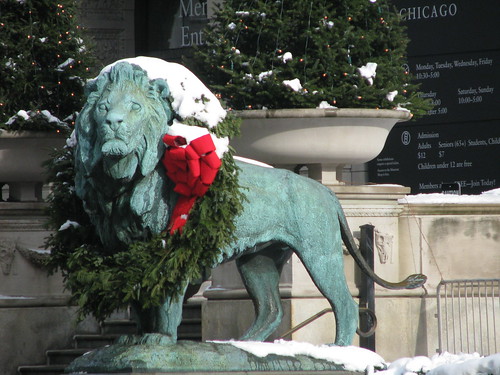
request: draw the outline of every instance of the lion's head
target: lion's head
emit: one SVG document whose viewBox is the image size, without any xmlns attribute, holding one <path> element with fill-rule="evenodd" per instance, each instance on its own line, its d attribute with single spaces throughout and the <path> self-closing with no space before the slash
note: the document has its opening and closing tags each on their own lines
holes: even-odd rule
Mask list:
<svg viewBox="0 0 500 375">
<path fill-rule="evenodd" d="M 138 66 L 123 62 L 113 66 L 109 72 L 102 73 L 98 78 L 87 85 L 86 91 L 88 100 L 77 120 L 77 127 L 78 151 L 81 155 L 81 159 L 87 172 L 90 173 L 102 161 L 104 172 L 114 179 L 131 179 L 139 166 L 141 174 L 145 176 L 155 168 L 162 151 L 161 136 L 165 134 L 173 118 L 173 113 L 170 106 L 168 86 L 163 79 L 149 81 L 147 73 Z"/>
<path fill-rule="evenodd" d="M 104 244 L 115 248 L 135 240 L 143 240 L 151 233 L 160 232 L 168 219 L 168 207 L 159 200 L 167 201 L 155 184 L 165 183 L 163 171 L 157 171 L 163 150 L 162 137 L 167 131 L 174 117 L 170 102 L 168 87 L 164 79 L 149 80 L 146 72 L 138 66 L 125 62 L 119 62 L 86 86 L 87 102 L 76 121 L 77 148 L 75 154 L 76 192 L 81 199 Z M 156 211 L 160 206 L 164 213 L 153 215 L 151 211 Z"/>
</svg>

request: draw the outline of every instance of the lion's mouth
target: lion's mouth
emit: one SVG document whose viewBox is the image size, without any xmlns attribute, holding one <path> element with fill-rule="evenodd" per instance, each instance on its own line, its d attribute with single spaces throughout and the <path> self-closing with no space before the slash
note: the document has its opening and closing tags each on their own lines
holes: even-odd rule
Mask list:
<svg viewBox="0 0 500 375">
<path fill-rule="evenodd" d="M 124 141 L 116 139 L 113 139 L 108 141 L 104 143 L 101 150 L 103 154 L 103 155 L 108 156 L 121 157 L 125 156 L 129 153 L 129 149 L 127 144 Z"/>
</svg>

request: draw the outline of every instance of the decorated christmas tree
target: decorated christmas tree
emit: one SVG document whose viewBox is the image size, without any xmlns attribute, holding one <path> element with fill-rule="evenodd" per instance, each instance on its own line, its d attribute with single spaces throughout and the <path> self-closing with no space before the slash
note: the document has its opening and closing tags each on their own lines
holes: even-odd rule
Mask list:
<svg viewBox="0 0 500 375">
<path fill-rule="evenodd" d="M 52 128 L 62 129 L 73 124 L 75 112 L 81 108 L 84 81 L 91 76 L 90 67 L 94 65 L 94 60 L 84 41 L 83 30 L 78 26 L 75 16 L 76 7 L 74 0 L 1 0 L 0 8 L 0 128 L 12 130 L 44 130 Z"/>
<path fill-rule="evenodd" d="M 424 113 L 428 106 L 426 102 L 418 97 L 417 86 L 411 82 L 411 78 L 406 68 L 406 49 L 408 42 L 404 28 L 400 23 L 400 17 L 388 0 L 288 0 L 266 1 L 226 0 L 217 10 L 215 18 L 206 31 L 206 44 L 199 47 L 195 57 L 196 69 L 208 85 L 217 92 L 230 108 L 237 109 L 281 108 L 330 106 L 343 107 L 390 108 L 404 107 L 416 114 Z"/>
</svg>

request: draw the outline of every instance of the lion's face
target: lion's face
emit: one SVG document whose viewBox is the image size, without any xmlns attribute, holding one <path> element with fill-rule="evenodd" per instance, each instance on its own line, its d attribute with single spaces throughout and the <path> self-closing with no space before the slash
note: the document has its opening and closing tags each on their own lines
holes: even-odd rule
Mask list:
<svg viewBox="0 0 500 375">
<path fill-rule="evenodd" d="M 131 93 L 122 88 L 117 90 L 107 90 L 96 105 L 94 112 L 94 118 L 98 127 L 97 129 L 98 135 L 102 143 L 102 152 L 104 156 L 115 157 L 125 157 L 136 149 L 138 143 L 138 139 L 132 136 L 139 134 L 141 125 L 144 118 L 144 110 L 143 105 L 144 101 L 144 95 L 140 92 Z"/>
<path fill-rule="evenodd" d="M 95 106 L 93 116 L 97 126 L 96 130 L 98 143 L 97 147 L 101 148 L 105 172 L 115 179 L 128 178 L 132 177 L 140 161 L 144 156 L 145 147 L 143 133 L 147 129 L 143 129 L 147 116 L 147 99 L 142 91 L 135 87 L 123 87 L 114 88 L 112 84 L 104 93 Z"/>
</svg>

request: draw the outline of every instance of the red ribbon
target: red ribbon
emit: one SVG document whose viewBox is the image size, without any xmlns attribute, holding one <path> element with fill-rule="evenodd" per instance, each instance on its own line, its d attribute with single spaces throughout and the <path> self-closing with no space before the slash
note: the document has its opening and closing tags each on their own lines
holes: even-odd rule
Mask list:
<svg viewBox="0 0 500 375">
<path fill-rule="evenodd" d="M 166 169 L 166 174 L 175 184 L 174 191 L 180 195 L 172 214 L 169 225 L 171 236 L 177 229 L 181 233 L 183 227 L 186 223 L 191 209 L 198 198 L 204 196 L 213 182 L 221 165 L 221 161 L 215 152 L 216 149 L 211 136 L 207 134 L 193 140 L 188 145 L 185 138 L 181 136 L 174 136 L 166 134 L 163 138 L 163 141 L 167 147 L 162 162 Z"/>
</svg>

